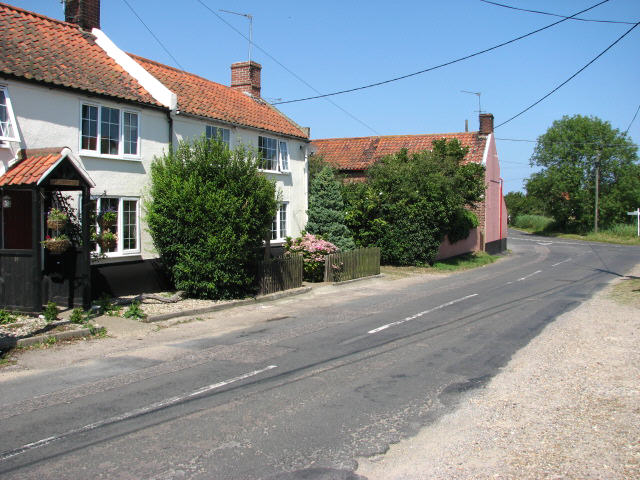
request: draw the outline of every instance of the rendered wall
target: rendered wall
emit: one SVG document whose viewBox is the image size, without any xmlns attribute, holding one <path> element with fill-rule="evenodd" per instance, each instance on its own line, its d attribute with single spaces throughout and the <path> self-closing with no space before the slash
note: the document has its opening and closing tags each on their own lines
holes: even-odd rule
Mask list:
<svg viewBox="0 0 640 480">
<path fill-rule="evenodd" d="M 486 166 L 485 181 L 486 186 L 485 199 L 485 245 L 499 243 L 507 236 L 507 217 L 506 208 L 503 197 L 501 175 L 494 134 L 490 134 L 487 140 Z"/>
<path fill-rule="evenodd" d="M 149 181 L 148 173 L 154 156 L 162 155 L 168 144 L 168 124 L 165 112 L 130 104 L 116 102 L 23 82 L 1 80 L 8 87 L 21 140 L 20 145 L 13 141 L 10 148 L 0 148 L 0 160 L 7 156 L 9 151 L 16 152 L 21 148 L 69 147 L 96 184 L 91 191 L 92 195 L 127 196 L 141 199 Z M 140 156 L 136 159 L 129 159 L 106 157 L 96 153 L 80 154 L 80 128 L 82 103 L 96 104 L 133 111 L 139 113 Z M 141 251 L 129 256 L 148 258 L 158 257 L 153 250 L 152 242 L 143 221 L 145 216 L 141 213 L 140 238 Z"/>
<path fill-rule="evenodd" d="M 436 260 L 440 260 L 480 250 L 482 249 L 481 238 L 481 234 L 478 228 L 474 228 L 470 232 L 468 237 L 453 244 L 450 243 L 446 236 L 439 249 Z"/>
<path fill-rule="evenodd" d="M 288 236 L 297 237 L 305 227 L 307 220 L 307 171 L 306 156 L 308 143 L 288 137 L 280 136 L 270 132 L 262 132 L 252 129 L 226 125 L 186 116 L 177 116 L 174 121 L 175 142 L 202 136 L 205 132 L 206 125 L 212 125 L 230 130 L 230 149 L 241 145 L 255 152 L 258 150 L 258 136 L 265 136 L 286 141 L 288 146 L 290 173 L 277 173 L 265 172 L 266 176 L 276 182 L 277 191 L 281 192 L 281 200 L 288 203 Z M 278 245 L 284 242 L 272 242 L 272 245 Z"/>
</svg>

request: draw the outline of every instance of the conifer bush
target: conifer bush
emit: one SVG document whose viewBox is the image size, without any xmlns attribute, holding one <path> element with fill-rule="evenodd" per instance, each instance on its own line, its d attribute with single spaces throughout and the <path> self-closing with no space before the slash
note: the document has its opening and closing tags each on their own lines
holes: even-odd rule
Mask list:
<svg viewBox="0 0 640 480">
<path fill-rule="evenodd" d="M 154 160 L 151 169 L 151 186 L 146 204 L 148 224 L 154 244 L 168 270 L 177 289 L 185 291 L 190 297 L 212 299 L 237 298 L 253 292 L 256 263 L 261 259 L 263 243 L 276 210 L 275 184 L 259 173 L 256 156 L 242 147 L 230 151 L 222 142 L 201 138 L 191 142 L 181 142 L 176 150 Z"/>
<path fill-rule="evenodd" d="M 314 177 L 310 183 L 308 219 L 306 226 L 306 231 L 312 234 L 319 235 L 336 246 L 342 251 L 353 250 L 355 246 L 351 233 L 345 223 L 345 209 L 341 191 L 341 186 L 335 178 L 332 167 L 324 166 Z"/>
</svg>

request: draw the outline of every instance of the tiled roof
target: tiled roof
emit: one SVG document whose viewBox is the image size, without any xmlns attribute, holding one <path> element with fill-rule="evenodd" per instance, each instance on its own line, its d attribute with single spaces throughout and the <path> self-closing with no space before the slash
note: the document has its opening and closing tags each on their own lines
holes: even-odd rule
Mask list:
<svg viewBox="0 0 640 480">
<path fill-rule="evenodd" d="M 464 162 L 482 162 L 486 141 L 486 136 L 481 136 L 476 132 L 412 135 L 380 136 L 344 138 L 320 139 L 311 141 L 316 155 L 322 156 L 324 160 L 337 166 L 342 170 L 351 171 L 364 171 L 377 160 L 387 155 L 396 153 L 405 147 L 410 154 L 425 150 L 432 150 L 432 141 L 443 138 L 459 140 L 462 146 L 470 148 Z"/>
<path fill-rule="evenodd" d="M 135 55 L 128 54 L 152 75 L 178 96 L 178 108 L 182 112 L 235 124 L 262 129 L 281 134 L 304 138 L 309 137 L 301 128 L 279 111 L 262 100 L 253 98 L 241 92 L 190 73 L 167 66 Z"/>
<path fill-rule="evenodd" d="M 52 172 L 56 170 L 61 162 L 68 161 L 76 171 L 79 177 L 84 180 L 89 187 L 94 187 L 95 184 L 86 171 L 75 160 L 71 151 L 68 147 L 54 147 L 50 148 L 30 149 L 21 150 L 22 160 L 18 160 L 15 164 L 11 166 L 7 172 L 0 176 L 0 187 L 8 186 L 27 185 L 37 185 L 48 177 Z"/>
<path fill-rule="evenodd" d="M 10 170 L 0 177 L 0 186 L 17 185 L 35 185 L 49 169 L 61 159 L 63 147 L 58 148 L 48 148 L 29 150 L 25 150 L 25 158 L 13 166 Z"/>
<path fill-rule="evenodd" d="M 78 26 L 57 20 L 5 4 L 0 3 L 0 73 L 60 86 L 83 90 L 94 94 L 105 95 L 131 101 L 156 105 L 160 105 L 136 80 L 127 73 L 96 44 L 94 36 L 81 30 Z"/>
</svg>

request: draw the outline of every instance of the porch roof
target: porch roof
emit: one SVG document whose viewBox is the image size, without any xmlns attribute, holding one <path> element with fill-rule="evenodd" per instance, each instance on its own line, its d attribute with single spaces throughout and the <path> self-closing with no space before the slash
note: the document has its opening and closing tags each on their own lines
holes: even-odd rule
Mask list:
<svg viewBox="0 0 640 480">
<path fill-rule="evenodd" d="M 52 148 L 47 148 L 27 150 L 22 150 L 22 160 L 18 160 L 9 170 L 0 177 L 0 187 L 8 186 L 29 185 L 36 186 L 41 184 L 57 166 L 67 158 L 76 172 L 90 187 L 95 187 L 95 184 L 89 175 L 78 163 L 73 157 L 71 150 L 66 147 L 54 147 Z"/>
</svg>

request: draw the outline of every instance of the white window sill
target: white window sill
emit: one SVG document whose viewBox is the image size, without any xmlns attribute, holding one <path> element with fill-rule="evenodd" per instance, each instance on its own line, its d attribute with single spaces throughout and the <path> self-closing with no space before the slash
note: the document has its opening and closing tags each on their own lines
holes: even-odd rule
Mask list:
<svg viewBox="0 0 640 480">
<path fill-rule="evenodd" d="M 141 162 L 143 157 L 139 156 L 114 155 L 102 154 L 97 152 L 91 151 L 86 151 L 82 150 L 79 154 L 82 157 L 87 157 L 103 159 L 116 160 L 135 162 Z"/>
<path fill-rule="evenodd" d="M 91 265 L 104 265 L 118 263 L 136 261 L 143 260 L 139 251 L 135 253 L 127 254 L 121 254 L 117 253 L 107 254 L 107 257 L 103 258 L 91 258 Z"/>
</svg>

